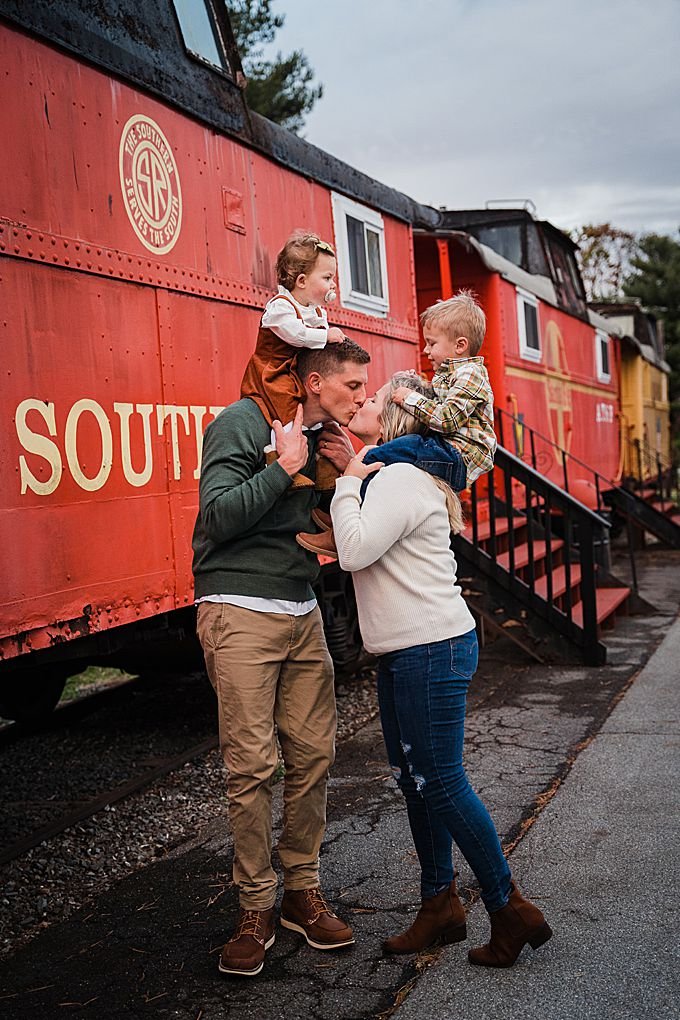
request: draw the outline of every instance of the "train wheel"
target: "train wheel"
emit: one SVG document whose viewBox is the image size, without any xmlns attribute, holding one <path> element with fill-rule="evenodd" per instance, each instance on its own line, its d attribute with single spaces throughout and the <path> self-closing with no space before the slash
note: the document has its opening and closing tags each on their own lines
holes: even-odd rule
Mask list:
<svg viewBox="0 0 680 1020">
<path fill-rule="evenodd" d="M 63 667 L 59 669 L 34 669 L 18 670 L 4 680 L 0 688 L 0 717 L 25 724 L 33 725 L 43 721 L 50 716 L 59 701 L 68 676 L 74 672 L 73 667 L 67 671 Z"/>
</svg>

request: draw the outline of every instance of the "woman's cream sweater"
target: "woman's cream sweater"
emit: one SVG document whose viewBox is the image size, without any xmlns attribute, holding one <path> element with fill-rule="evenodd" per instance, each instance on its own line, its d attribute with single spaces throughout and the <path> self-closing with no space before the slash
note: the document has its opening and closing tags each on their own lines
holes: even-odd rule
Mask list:
<svg viewBox="0 0 680 1020">
<path fill-rule="evenodd" d="M 427 473 L 410 464 L 395 464 L 381 469 L 368 487 L 364 503 L 360 502 L 361 479 L 353 477 L 338 478 L 331 508 L 340 566 L 353 574 L 360 626 L 364 643 L 369 653 L 380 654 L 459 636 L 474 628 L 474 620 L 456 583 L 456 562 L 449 544 L 449 524 L 444 495 Z"/>
</svg>

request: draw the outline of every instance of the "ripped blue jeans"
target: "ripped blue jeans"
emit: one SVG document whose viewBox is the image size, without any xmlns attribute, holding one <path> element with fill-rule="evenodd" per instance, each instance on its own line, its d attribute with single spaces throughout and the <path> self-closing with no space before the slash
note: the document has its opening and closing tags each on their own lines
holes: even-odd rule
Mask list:
<svg viewBox="0 0 680 1020">
<path fill-rule="evenodd" d="M 467 688 L 477 667 L 478 649 L 476 634 L 473 629 L 467 634 L 443 641 L 420 645 L 383 655 L 379 658 L 378 687 L 381 721 L 388 758 L 395 778 L 405 798 L 410 826 L 421 869 L 421 894 L 424 899 L 437 895 L 453 880 L 452 841 L 456 843 L 480 883 L 482 899 L 488 911 L 496 911 L 507 904 L 510 890 L 511 874 L 489 813 L 470 785 L 462 761 Z"/>
</svg>

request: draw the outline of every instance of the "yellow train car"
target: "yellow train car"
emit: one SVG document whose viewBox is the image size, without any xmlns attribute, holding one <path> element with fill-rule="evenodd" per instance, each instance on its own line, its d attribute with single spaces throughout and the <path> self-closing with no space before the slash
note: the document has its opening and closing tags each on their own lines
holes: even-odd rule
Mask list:
<svg viewBox="0 0 680 1020">
<path fill-rule="evenodd" d="M 671 469 L 670 409 L 668 383 L 670 367 L 664 358 L 663 323 L 636 303 L 595 303 L 590 306 L 610 321 L 620 335 L 621 458 L 621 475 L 643 487 L 658 480 L 660 474 L 666 479 Z"/>
</svg>

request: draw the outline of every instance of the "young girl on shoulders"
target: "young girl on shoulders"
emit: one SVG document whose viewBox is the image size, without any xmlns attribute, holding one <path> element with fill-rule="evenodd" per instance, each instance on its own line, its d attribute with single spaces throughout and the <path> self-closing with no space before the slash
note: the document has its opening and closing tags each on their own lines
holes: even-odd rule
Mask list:
<svg viewBox="0 0 680 1020">
<path fill-rule="evenodd" d="M 307 395 L 296 370 L 297 352 L 300 348 L 322 348 L 328 343 L 341 343 L 345 336 L 338 327 L 329 327 L 325 304 L 335 300 L 337 264 L 334 249 L 316 235 L 298 231 L 291 236 L 277 256 L 276 265 L 278 292 L 266 305 L 259 329 L 255 351 L 247 365 L 241 385 L 241 397 L 249 397 L 257 404 L 270 426 L 277 419 L 287 430 L 291 427 L 299 404 Z M 299 473 L 293 480 L 292 488 L 311 487 L 316 483 Z M 265 450 L 268 463 L 276 459 L 275 436 L 272 430 L 272 445 Z"/>
</svg>

